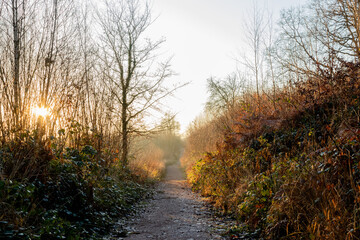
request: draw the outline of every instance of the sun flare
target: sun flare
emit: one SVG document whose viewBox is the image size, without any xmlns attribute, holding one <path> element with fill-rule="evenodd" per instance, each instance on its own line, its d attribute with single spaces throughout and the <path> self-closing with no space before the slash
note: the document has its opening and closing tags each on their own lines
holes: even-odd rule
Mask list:
<svg viewBox="0 0 360 240">
<path fill-rule="evenodd" d="M 49 110 L 47 108 L 43 107 L 35 107 L 33 110 L 36 116 L 38 116 L 45 117 L 49 115 Z"/>
</svg>

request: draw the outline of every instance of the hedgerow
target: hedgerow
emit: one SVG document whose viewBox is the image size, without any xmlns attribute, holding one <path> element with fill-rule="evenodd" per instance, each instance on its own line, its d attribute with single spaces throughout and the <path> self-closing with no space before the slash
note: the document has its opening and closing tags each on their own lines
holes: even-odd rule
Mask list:
<svg viewBox="0 0 360 240">
<path fill-rule="evenodd" d="M 360 114 L 360 85 L 358 73 L 359 65 L 345 62 L 333 77 L 324 76 L 298 84 L 291 98 L 284 94 L 278 94 L 285 99 L 278 102 L 283 112 L 269 115 L 268 109 L 260 109 L 258 103 L 241 104 L 234 111 L 238 113 L 234 119 L 234 124 L 228 128 L 214 150 L 203 154 L 200 159 L 182 159 L 188 166 L 188 178 L 194 188 L 209 198 L 226 213 L 232 214 L 239 220 L 239 227 L 228 231 L 235 239 L 237 235 L 270 239 L 356 239 L 360 237 L 360 126 L 359 118 Z M 242 107 L 252 105 L 256 111 L 246 110 Z M 192 155 L 186 149 L 184 158 Z M 321 88 L 322 94 L 313 94 Z M 263 100 L 262 104 L 266 106 L 271 104 Z"/>
</svg>

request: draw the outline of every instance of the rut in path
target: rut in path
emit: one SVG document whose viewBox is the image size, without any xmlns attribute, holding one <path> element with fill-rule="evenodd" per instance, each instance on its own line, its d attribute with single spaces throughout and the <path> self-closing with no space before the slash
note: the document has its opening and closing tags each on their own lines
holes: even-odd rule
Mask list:
<svg viewBox="0 0 360 240">
<path fill-rule="evenodd" d="M 127 239 L 140 240 L 148 239 L 167 240 L 198 240 L 223 239 L 214 230 L 214 223 L 210 216 L 209 211 L 200 197 L 191 191 L 185 180 L 185 177 L 178 164 L 167 167 L 166 176 L 165 180 L 158 185 L 157 189 L 157 193 L 154 198 L 147 207 L 147 209 L 139 218 L 134 220 L 130 227 L 131 231 Z"/>
</svg>

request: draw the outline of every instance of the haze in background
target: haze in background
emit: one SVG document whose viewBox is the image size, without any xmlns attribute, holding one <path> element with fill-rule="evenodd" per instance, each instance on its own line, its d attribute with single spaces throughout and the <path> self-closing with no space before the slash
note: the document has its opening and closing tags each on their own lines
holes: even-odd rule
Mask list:
<svg viewBox="0 0 360 240">
<path fill-rule="evenodd" d="M 236 58 L 240 58 L 240 52 L 246 51 L 244 27 L 244 21 L 249 17 L 253 7 L 253 1 L 257 1 L 258 6 L 267 8 L 272 15 L 275 23 L 278 21 L 281 9 L 299 5 L 303 1 L 295 0 L 215 0 L 153 0 L 153 16 L 159 16 L 149 30 L 149 34 L 152 39 L 157 39 L 161 36 L 167 38 L 164 47 L 166 56 L 173 55 L 172 65 L 174 70 L 177 74 L 174 80 L 191 83 L 176 92 L 175 97 L 170 99 L 167 104 L 172 112 L 177 114 L 176 119 L 181 123 L 181 133 L 185 132 L 189 124 L 198 115 L 202 112 L 207 97 L 206 86 L 206 81 L 210 76 L 223 77 L 236 70 Z"/>
</svg>

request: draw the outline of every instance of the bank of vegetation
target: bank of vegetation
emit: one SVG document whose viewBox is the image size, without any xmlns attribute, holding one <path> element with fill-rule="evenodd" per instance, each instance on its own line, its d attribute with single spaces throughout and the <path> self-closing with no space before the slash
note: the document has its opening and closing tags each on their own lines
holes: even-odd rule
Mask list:
<svg viewBox="0 0 360 240">
<path fill-rule="evenodd" d="M 314 0 L 301 7 L 284 10 L 279 23 L 276 27 L 278 34 L 271 37 L 267 30 L 271 24 L 259 6 L 254 6 L 254 15 L 248 26 L 252 52 L 247 59 L 240 59 L 248 73 L 238 72 L 222 79 L 212 78 L 208 80 L 209 97 L 206 113 L 195 121 L 189 129 L 182 164 L 187 170 L 188 179 L 194 189 L 206 196 L 222 211 L 233 215 L 238 221 L 239 225 L 228 231 L 232 239 L 253 238 L 274 239 L 360 239 L 360 82 L 359 47 L 359 2 L 351 0 Z"/>
</svg>

